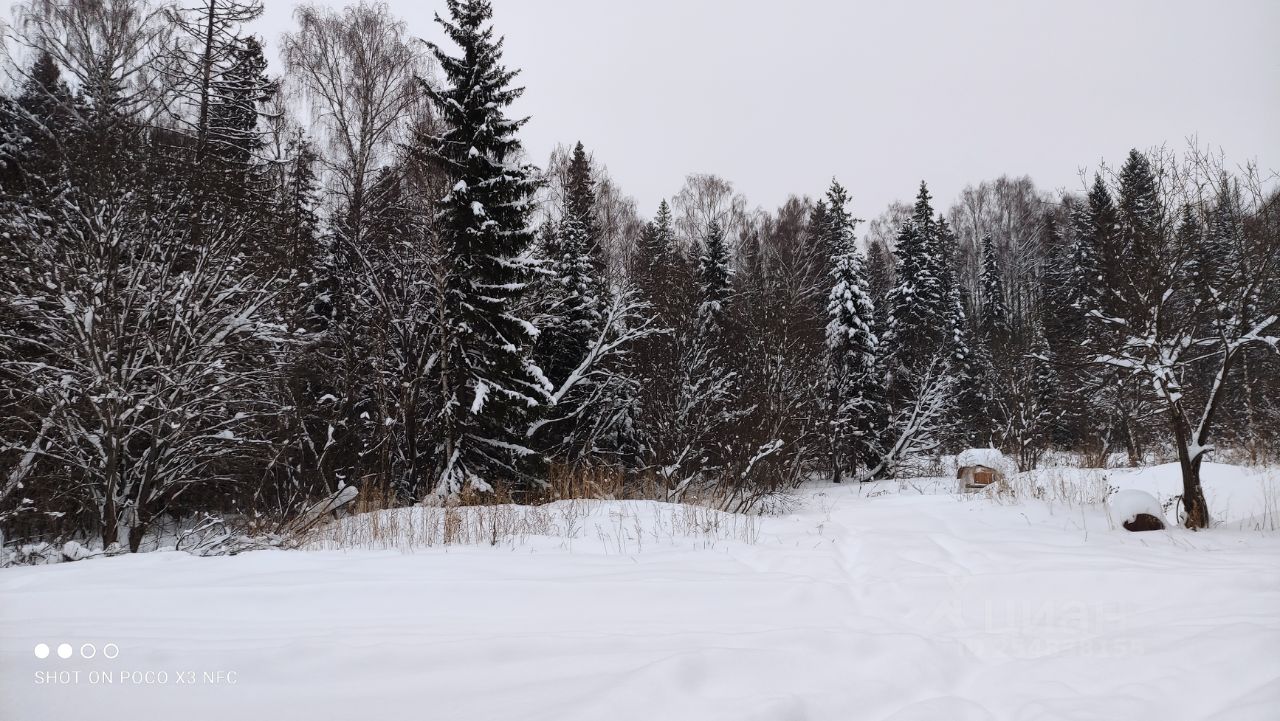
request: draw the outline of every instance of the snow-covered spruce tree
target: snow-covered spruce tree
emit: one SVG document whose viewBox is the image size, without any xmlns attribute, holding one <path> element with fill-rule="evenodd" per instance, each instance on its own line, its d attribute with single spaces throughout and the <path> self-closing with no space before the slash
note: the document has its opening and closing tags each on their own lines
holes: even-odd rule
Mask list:
<svg viewBox="0 0 1280 721">
<path fill-rule="evenodd" d="M 549 397 L 538 415 L 528 427 L 527 435 L 536 446 L 552 460 L 569 465 L 598 463 L 635 467 L 641 454 L 635 425 L 636 399 L 641 387 L 632 355 L 642 342 L 658 333 L 648 306 L 634 290 L 623 287 L 611 295 L 601 312 L 577 364 L 560 379 L 551 381 Z"/>
<path fill-rule="evenodd" d="M 1122 339 L 1117 326 L 1102 319 L 1121 317 L 1132 301 L 1125 290 L 1132 278 L 1141 276 L 1145 272 L 1134 266 L 1136 259 L 1131 257 L 1132 245 L 1123 240 L 1117 207 L 1110 189 L 1100 174 L 1096 174 L 1087 197 L 1087 206 L 1078 228 L 1077 250 L 1082 257 L 1076 271 L 1080 274 L 1075 305 L 1084 312 L 1086 320 L 1083 342 L 1090 358 L 1102 349 L 1112 347 Z M 1144 397 L 1145 392 L 1132 377 L 1119 373 L 1113 368 L 1095 366 L 1082 374 L 1082 389 L 1094 411 L 1096 435 L 1102 437 L 1104 455 L 1118 445 L 1124 449 L 1131 466 L 1139 465 L 1142 456 L 1140 427 L 1150 408 Z M 1138 168 L 1131 168 L 1130 177 Z"/>
<path fill-rule="evenodd" d="M 1041 276 L 1036 320 L 1048 350 L 1043 354 L 1033 347 L 1032 353 L 1051 360 L 1057 388 L 1053 397 L 1055 418 L 1051 437 L 1045 442 L 1066 447 L 1077 447 L 1084 441 L 1086 416 L 1077 378 L 1080 369 L 1081 343 L 1085 320 L 1084 316 L 1073 304 L 1074 287 L 1073 256 L 1075 247 L 1052 212 L 1047 212 L 1043 219 L 1046 250 Z M 1079 215 L 1078 204 L 1069 198 L 1065 204 L 1067 218 Z"/>
<path fill-rule="evenodd" d="M 997 368 L 985 336 L 973 333 L 966 309 L 967 304 L 958 289 L 953 291 L 957 296 L 953 301 L 954 309 L 950 322 L 950 336 L 948 344 L 948 370 L 954 383 L 953 407 L 951 411 L 952 429 L 949 445 L 953 448 L 964 446 L 986 447 L 994 444 L 999 419 L 994 417 L 994 378 Z"/>
<path fill-rule="evenodd" d="M 858 468 L 872 464 L 877 453 L 881 394 L 878 356 L 878 340 L 874 332 L 875 308 L 868 291 L 861 259 L 857 251 L 854 234 L 854 221 L 845 208 L 847 196 L 843 188 L 834 179 L 823 206 L 830 209 L 819 228 L 826 233 L 824 244 L 837 252 L 833 260 L 832 285 L 828 298 L 826 335 L 827 357 L 826 367 L 831 431 L 831 470 L 833 482 L 841 482 L 844 471 L 856 472 Z"/>
<path fill-rule="evenodd" d="M 558 227 L 544 231 L 543 253 L 550 272 L 543 282 L 542 314 L 538 321 L 539 333 L 534 356 L 540 368 L 553 385 L 560 383 L 580 364 L 597 333 L 601 320 L 601 299 L 598 293 L 601 283 L 596 275 L 592 255 L 597 239 L 594 200 L 589 165 L 580 142 L 574 152 L 563 191 L 564 205 Z"/>
<path fill-rule="evenodd" d="M 731 260 L 720 224 L 710 220 L 697 244 L 698 263 L 693 273 L 694 294 L 689 307 L 678 314 L 670 344 L 656 344 L 645 349 L 649 356 L 644 373 L 660 383 L 661 393 L 647 387 L 642 394 L 645 445 L 649 446 L 650 464 L 674 498 L 692 486 L 715 484 L 732 461 L 734 436 L 733 425 L 743 416 L 736 404 L 741 394 L 734 344 L 734 327 L 729 321 L 733 293 Z"/>
<path fill-rule="evenodd" d="M 671 322 L 674 314 L 680 305 L 678 295 L 683 289 L 683 259 L 676 243 L 675 231 L 670 207 L 664 198 L 660 203 L 653 221 L 646 226 L 640 238 L 634 272 L 638 288 L 662 322 Z"/>
<path fill-rule="evenodd" d="M 16 98 L 4 98 L 0 119 L 0 191 L 15 196 L 24 195 L 34 202 L 54 191 L 62 177 L 63 144 L 68 141 L 75 109 L 75 101 L 55 60 L 47 51 L 40 51 L 36 55 Z"/>
<path fill-rule="evenodd" d="M 699 326 L 704 334 L 717 335 L 724 328 L 728 301 L 732 294 L 732 269 L 724 232 L 718 221 L 713 220 L 708 223 L 705 233 L 700 239 L 697 274 Z"/>
<path fill-rule="evenodd" d="M 842 249 L 833 245 L 832 219 L 827 201 L 825 197 L 814 202 L 808 221 L 808 227 L 818 246 L 818 251 L 822 256 L 827 266 L 826 270 L 828 274 L 833 270 L 836 259 L 842 254 Z"/>
<path fill-rule="evenodd" d="M 532 453 L 518 433 L 529 413 L 546 398 L 549 384 L 529 356 L 529 346 L 538 331 L 515 313 L 536 262 L 529 253 L 534 234 L 528 227 L 530 200 L 538 185 L 531 167 L 515 165 L 521 145 L 515 135 L 525 120 L 507 118 L 504 111 L 523 91 L 509 86 L 516 73 L 501 66 L 502 42 L 487 23 L 493 13 L 488 0 L 447 0 L 449 19 L 435 16 L 445 33 L 462 50 L 456 57 L 434 43 L 428 45 L 445 76 L 442 85 L 422 81 L 422 89 L 439 114 L 447 130 L 423 134 L 416 140 L 416 155 L 451 181 L 450 189 L 439 201 L 434 227 L 440 238 L 445 280 L 433 369 L 434 385 L 441 398 L 433 462 L 434 494 L 448 497 L 466 488 L 487 491 L 498 487 L 515 488 L 526 483 L 520 463 Z"/>
<path fill-rule="evenodd" d="M 958 345 L 965 318 L 953 272 L 955 238 L 941 219 L 934 216 L 927 187 L 923 182 L 910 218 L 903 226 L 894 252 L 898 262 L 897 277 L 886 301 L 891 305 L 884 339 L 889 417 L 881 443 L 884 453 L 873 470 L 875 474 L 892 472 L 910 455 L 934 451 L 953 438 L 956 424 L 950 396 L 958 384 L 953 366 L 958 355 L 967 355 L 967 350 Z"/>
<path fill-rule="evenodd" d="M 593 167 L 582 143 L 577 142 L 570 157 L 563 192 L 564 204 L 562 220 L 571 219 L 580 229 L 588 255 L 592 264 L 592 276 L 597 279 L 598 285 L 597 295 L 602 303 L 607 301 L 608 287 L 606 280 L 607 269 L 600 225 L 598 218 L 599 210 L 596 197 L 596 183 L 593 177 Z"/>
<path fill-rule="evenodd" d="M 640 411 L 638 427 L 642 448 L 639 466 L 655 480 L 670 489 L 684 477 L 677 471 L 678 459 L 686 457 L 684 432 L 688 429 L 672 421 L 680 411 L 678 400 L 685 385 L 682 380 L 687 371 L 682 362 L 687 339 L 692 337 L 686 330 L 693 291 L 692 270 L 685 255 L 677 245 L 672 214 L 668 203 L 663 199 L 653 220 L 646 225 L 640 239 L 632 267 L 632 276 L 643 298 L 649 305 L 648 313 L 659 331 L 639 341 L 632 356 L 639 385 L 637 398 Z"/>
<path fill-rule="evenodd" d="M 1071 215 L 1073 240 L 1068 261 L 1066 304 L 1063 309 L 1065 324 L 1063 331 L 1063 341 L 1073 340 L 1077 344 L 1087 344 L 1090 340 L 1089 332 L 1091 328 L 1085 320 L 1089 314 L 1100 309 L 1104 285 L 1100 243 L 1090 202 L 1072 204 Z"/>
<path fill-rule="evenodd" d="M 1092 214 L 1087 201 L 1067 198 L 1068 233 L 1058 270 L 1046 268 L 1046 283 L 1050 280 L 1057 284 L 1052 296 L 1046 288 L 1044 329 L 1055 358 L 1060 365 L 1064 400 L 1069 408 L 1062 440 L 1068 445 L 1084 448 L 1099 456 L 1108 449 L 1096 446 L 1097 440 L 1110 436 L 1109 410 L 1102 404 L 1102 374 L 1087 362 L 1097 329 L 1088 316 L 1100 308 L 1103 290 L 1102 263 Z"/>
<path fill-rule="evenodd" d="M 980 278 L 981 290 L 981 305 L 980 326 L 988 346 L 1002 352 L 1010 336 L 1009 312 L 1005 297 L 1002 274 L 992 237 L 988 234 L 982 238 L 982 258 Z"/>
<path fill-rule="evenodd" d="M 1081 263 L 1078 271 L 1082 273 L 1095 272 L 1094 278 L 1082 277 L 1081 284 L 1092 283 L 1092 288 L 1080 287 L 1081 301 L 1090 300 L 1095 304 L 1085 309 L 1086 315 L 1102 314 L 1107 316 L 1123 303 L 1116 292 L 1123 284 L 1123 256 L 1118 239 L 1116 210 L 1113 197 L 1101 174 L 1096 174 L 1088 194 L 1085 215 L 1078 231 L 1087 235 L 1088 243 L 1079 245 L 1078 250 L 1090 254 L 1089 263 Z M 1094 335 L 1103 329 L 1091 325 L 1091 333 L 1086 340 L 1095 340 Z"/>
<path fill-rule="evenodd" d="M 1234 370 L 1249 347 L 1280 347 L 1279 309 L 1264 302 L 1268 287 L 1280 280 L 1280 241 L 1272 232 L 1236 233 L 1236 250 L 1216 260 L 1224 267 L 1208 295 L 1201 291 L 1195 259 L 1199 238 L 1187 228 L 1180 232 L 1165 221 L 1158 195 L 1146 191 L 1154 174 L 1148 161 L 1135 161 L 1132 156 L 1121 175 L 1120 232 L 1126 243 L 1142 246 L 1134 250 L 1151 261 L 1145 268 L 1126 268 L 1124 284 L 1111 290 L 1126 301 L 1119 314 L 1097 318 L 1108 327 L 1108 345 L 1099 346 L 1095 362 L 1114 368 L 1123 377 L 1154 393 L 1174 442 L 1182 472 L 1185 526 L 1202 529 L 1211 521 L 1200 483 L 1200 469 L 1205 454 L 1213 449 L 1212 433 L 1232 388 L 1241 378 Z M 1232 208 L 1231 214 L 1238 217 L 1244 213 Z M 1227 204 L 1238 202 L 1227 195 Z"/>
<path fill-rule="evenodd" d="M 917 366 L 929 364 L 931 355 L 946 341 L 948 322 L 952 313 L 944 278 L 946 267 L 940 255 L 942 245 L 927 186 L 922 182 L 911 218 L 901 228 L 894 251 L 898 266 L 895 285 L 889 293 L 888 302 L 890 306 L 889 326 L 885 334 L 892 350 L 892 381 L 907 380 Z"/>
<path fill-rule="evenodd" d="M 321 265 L 320 184 L 316 169 L 319 159 L 312 143 L 299 132 L 288 140 L 284 162 L 278 169 L 278 185 L 275 191 L 276 208 L 274 212 L 282 247 L 280 253 L 283 263 L 296 277 L 296 284 L 308 301 L 294 304 L 295 310 L 307 319 L 306 326 L 311 330 L 318 330 L 322 327 L 317 315 L 316 304 L 317 282 Z"/>
<path fill-rule="evenodd" d="M 551 460 L 568 465 L 626 460 L 633 465 L 638 451 L 631 447 L 633 432 L 631 419 L 637 383 L 632 374 L 628 356 L 637 341 L 649 335 L 652 319 L 645 318 L 646 304 L 636 292 L 622 288 L 617 295 L 609 291 L 600 252 L 592 168 L 581 142 L 574 149 L 564 181 L 559 227 L 544 229 L 542 249 L 550 271 L 539 283 L 539 331 L 534 357 L 551 386 L 550 398 L 527 433 L 532 444 Z"/>
</svg>

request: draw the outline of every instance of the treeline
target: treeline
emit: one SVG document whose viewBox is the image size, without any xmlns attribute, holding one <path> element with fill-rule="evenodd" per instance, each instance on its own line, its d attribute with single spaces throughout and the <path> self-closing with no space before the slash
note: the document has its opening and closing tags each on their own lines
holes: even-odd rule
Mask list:
<svg viewBox="0 0 1280 721">
<path fill-rule="evenodd" d="M 941 213 L 922 182 L 914 206 L 894 206 L 860 230 L 844 189 L 834 180 L 818 200 L 795 196 L 774 212 L 752 210 L 724 179 L 696 174 L 647 221 L 581 144 L 555 152 L 544 171 L 525 163 L 509 104 L 522 92 L 503 60 L 488 1 L 447 0 L 440 23 L 451 46 L 419 45 L 382 4 L 299 8 L 276 74 L 245 25 L 262 12 L 256 0 L 157 5 L 141 0 L 31 0 L 5 38 L 18 84 L 0 99 L 0 521 L 7 540 L 90 534 L 135 549 L 159 520 L 209 514 L 281 518 L 353 484 L 405 504 L 431 499 L 504 498 L 530 502 L 591 483 L 675 500 L 694 493 L 736 510 L 814 474 L 854 481 L 895 475 L 938 453 L 993 443 L 1032 468 L 1050 448 L 1086 453 L 1099 463 L 1118 449 L 1135 463 L 1152 451 L 1183 461 L 1189 525 L 1209 522 L 1198 489 L 1198 466 L 1217 441 L 1264 457 L 1280 435 L 1277 343 L 1279 202 L 1251 170 L 1228 174 L 1211 155 L 1132 152 L 1116 174 L 1102 168 L 1085 195 L 1039 192 L 1027 178 L 980 183 Z"/>
</svg>

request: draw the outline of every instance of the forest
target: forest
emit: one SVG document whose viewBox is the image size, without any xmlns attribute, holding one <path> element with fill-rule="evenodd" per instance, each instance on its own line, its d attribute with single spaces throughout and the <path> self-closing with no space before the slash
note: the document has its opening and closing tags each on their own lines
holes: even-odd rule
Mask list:
<svg viewBox="0 0 1280 721">
<path fill-rule="evenodd" d="M 795 179 L 795 194 L 774 210 L 755 207 L 724 177 L 695 171 L 656 208 L 639 208 L 590 149 L 571 136 L 548 158 L 529 158 L 510 106 L 526 89 L 503 59 L 502 26 L 487 0 L 438 1 L 444 44 L 428 43 L 381 3 L 299 7 L 279 42 L 249 32 L 262 0 L 24 0 L 2 37 L 9 82 L 0 89 L 0 540 L 87 538 L 136 552 L 160 525 L 213 517 L 265 530 L 349 492 L 385 506 L 503 501 L 532 504 L 571 496 L 700 500 L 724 511 L 748 511 L 814 477 L 849 484 L 928 471 L 939 456 L 972 447 L 998 447 L 1028 471 L 1058 452 L 1089 466 L 1178 461 L 1188 528 L 1211 523 L 1198 472 L 1207 458 L 1276 462 L 1280 430 L 1280 195 L 1273 176 L 1247 162 L 1239 166 L 1205 145 L 1145 148 L 1082 172 L 1078 189 L 1041 189 L 1026 175 L 977 180 L 950 200 L 931 195 L 926 177 L 891 208 L 861 208 L 836 178 L 862 169 L 832 167 L 832 177 Z"/>
</svg>

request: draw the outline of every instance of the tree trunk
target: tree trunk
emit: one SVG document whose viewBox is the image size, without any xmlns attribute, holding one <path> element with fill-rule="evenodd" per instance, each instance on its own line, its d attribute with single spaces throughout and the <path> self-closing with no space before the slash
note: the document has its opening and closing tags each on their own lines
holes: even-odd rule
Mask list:
<svg viewBox="0 0 1280 721">
<path fill-rule="evenodd" d="M 832 432 L 829 437 L 831 458 L 832 482 L 838 484 L 842 482 L 843 469 L 842 466 L 842 451 L 840 441 L 840 435 L 837 424 L 834 422 L 831 424 Z"/>
<path fill-rule="evenodd" d="M 1170 418 L 1176 440 L 1183 483 L 1183 504 L 1185 515 L 1184 525 L 1190 529 L 1206 528 L 1210 522 L 1210 517 L 1200 480 L 1200 470 L 1203 454 L 1198 452 L 1193 460 L 1190 455 L 1191 429 L 1184 413 L 1175 405 L 1170 411 Z"/>
<path fill-rule="evenodd" d="M 108 494 L 102 514 L 102 523 L 101 536 L 104 550 L 110 547 L 111 544 L 117 541 L 118 531 L 116 506 L 112 497 Z"/>
<path fill-rule="evenodd" d="M 1128 458 L 1129 467 L 1134 468 L 1139 467 L 1141 463 L 1141 454 L 1139 450 L 1133 433 L 1130 418 L 1126 412 L 1122 417 L 1122 432 Z"/>
<path fill-rule="evenodd" d="M 1211 520 L 1201 484 L 1200 477 L 1200 457 L 1183 468 L 1183 502 L 1186 513 L 1185 524 L 1187 528 L 1196 529 L 1207 527 Z"/>
<path fill-rule="evenodd" d="M 140 546 L 146 530 L 146 526 L 140 519 L 137 524 L 129 529 L 128 543 L 130 552 L 135 553 L 139 552 Z"/>
</svg>

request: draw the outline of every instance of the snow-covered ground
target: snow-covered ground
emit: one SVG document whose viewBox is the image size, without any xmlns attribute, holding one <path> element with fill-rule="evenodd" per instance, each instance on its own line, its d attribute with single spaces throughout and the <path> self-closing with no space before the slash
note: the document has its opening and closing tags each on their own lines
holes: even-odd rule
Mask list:
<svg viewBox="0 0 1280 721">
<path fill-rule="evenodd" d="M 1222 466 L 1205 468 L 1211 508 L 1228 522 L 1208 532 L 1169 531 L 1133 534 L 1114 527 L 1096 496 L 1100 487 L 1140 488 L 1165 501 L 1178 488 L 1175 466 L 1133 472 L 1050 470 L 1014 478 L 1019 499 L 955 496 L 953 479 L 807 487 L 788 513 L 753 520 L 647 502 L 589 502 L 452 519 L 452 537 L 476 544 L 436 546 L 431 515 L 358 521 L 315 543 L 377 541 L 392 533 L 420 532 L 415 550 L 267 551 L 212 559 L 165 552 L 0 571 L 0 720 L 270 719 L 734 720 L 1222 719 L 1280 719 L 1280 533 L 1276 533 L 1276 476 Z"/>
</svg>

